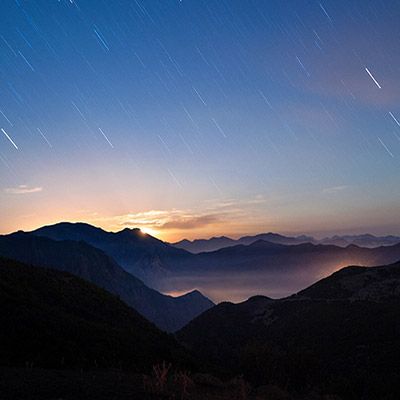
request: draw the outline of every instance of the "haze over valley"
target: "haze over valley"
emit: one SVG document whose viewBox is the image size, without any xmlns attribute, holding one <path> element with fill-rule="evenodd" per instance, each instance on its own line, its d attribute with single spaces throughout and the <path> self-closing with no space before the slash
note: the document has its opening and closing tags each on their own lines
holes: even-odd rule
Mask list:
<svg viewBox="0 0 400 400">
<path fill-rule="evenodd" d="M 334 237 L 334 241 L 343 245 L 323 244 L 331 239 L 323 239 L 320 243 L 311 237 L 301 236 L 295 238 L 271 233 L 242 238 L 236 241 L 227 241 L 226 246 L 214 251 L 210 251 L 194 254 L 173 244 L 166 243 L 137 229 L 125 229 L 119 232 L 108 232 L 96 227 L 82 223 L 61 223 L 40 228 L 34 231 L 3 236 L 0 240 L 8 241 L 0 251 L 0 255 L 7 256 L 16 252 L 10 252 L 13 244 L 19 241 L 36 241 L 35 246 L 49 247 L 44 239 L 51 239 L 50 244 L 64 248 L 71 244 L 65 241 L 85 242 L 103 252 L 117 262 L 122 276 L 122 269 L 143 281 L 146 285 L 163 293 L 175 296 L 190 293 L 197 290 L 214 302 L 228 301 L 241 302 L 255 295 L 263 295 L 274 298 L 286 297 L 348 265 L 375 265 L 392 263 L 400 259 L 400 238 L 395 236 L 377 237 L 369 235 Z M 41 265 L 60 265 L 57 257 L 52 261 L 45 252 L 39 259 L 37 252 L 33 260 L 27 251 L 19 253 L 19 260 Z M 364 243 L 365 247 L 356 246 L 353 242 Z M 20 248 L 25 248 L 28 244 L 20 244 Z M 109 284 L 106 279 L 102 284 Z M 372 243 L 377 247 L 369 247 Z"/>
</svg>

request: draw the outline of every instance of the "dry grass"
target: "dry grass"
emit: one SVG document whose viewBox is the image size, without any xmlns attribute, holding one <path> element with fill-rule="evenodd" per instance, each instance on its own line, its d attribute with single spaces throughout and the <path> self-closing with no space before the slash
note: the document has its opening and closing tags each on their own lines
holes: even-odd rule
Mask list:
<svg viewBox="0 0 400 400">
<path fill-rule="evenodd" d="M 169 374 L 172 366 L 170 363 L 168 365 L 164 360 L 163 363 L 154 365 L 152 371 L 152 376 L 143 375 L 143 385 L 145 390 L 151 393 L 158 394 L 163 394 L 167 392 L 167 386 Z"/>
<path fill-rule="evenodd" d="M 184 371 L 177 371 L 174 375 L 174 382 L 177 386 L 180 395 L 180 399 L 183 400 L 189 399 L 190 391 L 192 387 L 193 389 L 194 383 L 192 379 L 191 380 L 190 372 Z"/>
<path fill-rule="evenodd" d="M 199 373 L 192 375 L 187 371 L 174 369 L 171 365 L 164 362 L 153 366 L 151 375 L 143 375 L 143 386 L 144 392 L 156 396 L 157 399 L 174 400 L 279 400 L 289 400 L 290 396 L 284 391 L 278 388 L 271 386 L 266 386 L 262 388 L 252 388 L 250 384 L 245 380 L 243 376 L 238 376 L 228 381 L 223 381 L 209 374 Z"/>
</svg>

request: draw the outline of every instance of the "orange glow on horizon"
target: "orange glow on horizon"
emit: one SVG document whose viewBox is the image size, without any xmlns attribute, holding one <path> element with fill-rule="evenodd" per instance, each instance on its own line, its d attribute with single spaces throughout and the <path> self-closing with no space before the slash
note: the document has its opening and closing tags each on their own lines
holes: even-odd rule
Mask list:
<svg viewBox="0 0 400 400">
<path fill-rule="evenodd" d="M 350 228 L 348 218 L 341 218 L 336 215 L 310 218 L 296 212 L 279 213 L 273 214 L 261 209 L 254 208 L 254 203 L 249 204 L 238 201 L 230 203 L 218 201 L 201 204 L 196 208 L 180 209 L 140 209 L 134 212 L 121 209 L 110 209 L 107 204 L 102 205 L 98 203 L 96 209 L 84 208 L 78 208 L 76 203 L 66 204 L 66 200 L 61 200 L 55 205 L 53 201 L 46 199 L 37 199 L 39 201 L 27 203 L 23 213 L 10 205 L 5 211 L 5 217 L 1 221 L 0 232 L 5 234 L 21 230 L 30 231 L 45 225 L 50 225 L 62 222 L 84 222 L 108 231 L 116 232 L 127 228 L 139 228 L 142 232 L 167 242 L 175 242 L 185 239 L 190 240 L 223 236 L 227 236 L 236 239 L 242 236 L 268 232 L 274 232 L 290 236 L 305 234 L 321 237 L 333 234 L 356 233 L 389 234 L 398 234 L 398 226 L 387 221 L 386 226 L 377 224 L 378 215 L 374 220 L 369 221 L 372 225 L 364 227 L 354 221 L 354 226 Z M 364 212 L 359 214 L 364 217 Z M 371 228 L 375 224 L 376 229 Z"/>
</svg>

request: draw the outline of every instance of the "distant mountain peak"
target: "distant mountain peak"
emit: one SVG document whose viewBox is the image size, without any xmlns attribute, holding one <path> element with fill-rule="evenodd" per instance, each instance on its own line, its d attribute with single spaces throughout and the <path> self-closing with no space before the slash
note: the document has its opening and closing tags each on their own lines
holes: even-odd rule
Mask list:
<svg viewBox="0 0 400 400">
<path fill-rule="evenodd" d="M 195 289 L 191 291 L 187 293 L 185 294 L 187 295 L 202 295 L 200 291 L 196 289 Z"/>
<path fill-rule="evenodd" d="M 144 233 L 144 232 L 139 229 L 141 228 L 129 228 L 127 227 L 119 231 L 115 232 L 115 234 L 128 235 L 132 235 L 139 236 L 137 235 L 146 236 L 148 235 Z"/>
<path fill-rule="evenodd" d="M 249 247 L 255 248 L 256 247 L 279 247 L 284 246 L 278 243 L 274 243 L 263 239 L 259 239 L 249 245 Z"/>
<path fill-rule="evenodd" d="M 244 301 L 247 302 L 252 303 L 250 302 L 264 301 L 268 300 L 269 301 L 273 301 L 275 300 L 267 296 L 260 295 L 256 295 L 251 297 L 248 300 Z"/>
<path fill-rule="evenodd" d="M 173 245 L 182 244 L 188 244 L 193 242 L 187 239 L 181 239 L 183 240 L 173 243 Z"/>
<path fill-rule="evenodd" d="M 352 243 L 348 245 L 347 244 L 346 249 L 358 249 L 361 247 L 355 244 Z"/>
<path fill-rule="evenodd" d="M 170 244 L 171 245 L 188 251 L 195 254 L 206 252 L 210 252 L 219 250 L 223 248 L 232 247 L 238 245 L 249 245 L 260 240 L 283 245 L 297 245 L 309 243 L 316 245 L 332 245 L 344 248 L 352 244 L 361 247 L 373 248 L 383 246 L 391 246 L 400 243 L 400 236 L 389 235 L 385 236 L 375 236 L 369 233 L 354 235 L 335 235 L 321 239 L 316 239 L 313 237 L 305 234 L 297 236 L 287 236 L 277 233 L 269 231 L 269 232 L 252 235 L 243 236 L 238 239 L 232 239 L 225 236 L 213 237 L 209 239 L 200 239 L 190 240 L 184 239 L 179 242 Z"/>
<path fill-rule="evenodd" d="M 214 304 L 209 298 L 202 294 L 199 290 L 195 289 L 178 297 L 183 298 L 199 299 L 202 301 L 208 301 L 210 302 L 210 306 Z"/>
<path fill-rule="evenodd" d="M 103 229 L 90 224 L 85 222 L 76 222 L 62 221 L 57 223 L 43 226 L 41 229 L 50 228 L 48 227 L 61 228 L 84 228 L 94 230 L 102 230 L 103 232 Z"/>
<path fill-rule="evenodd" d="M 172 245 L 178 248 L 183 249 L 195 254 L 205 252 L 210 252 L 219 250 L 223 248 L 231 247 L 239 245 L 250 245 L 260 240 L 277 244 L 292 245 L 310 242 L 314 243 L 316 241 L 313 237 L 304 235 L 295 237 L 289 237 L 273 232 L 266 232 L 268 233 L 263 233 L 252 236 L 243 236 L 238 239 L 233 239 L 226 236 L 213 237 L 209 239 L 198 239 L 190 241 L 191 240 L 184 239 L 176 243 L 172 243 Z"/>
</svg>

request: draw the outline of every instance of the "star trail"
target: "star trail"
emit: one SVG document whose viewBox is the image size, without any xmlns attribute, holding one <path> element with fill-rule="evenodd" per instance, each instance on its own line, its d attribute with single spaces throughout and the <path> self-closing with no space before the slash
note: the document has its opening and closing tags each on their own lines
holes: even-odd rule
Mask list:
<svg viewBox="0 0 400 400">
<path fill-rule="evenodd" d="M 263 231 L 322 233 L 343 232 L 399 233 L 400 215 L 400 47 L 399 1 L 367 1 L 167 0 L 98 0 L 6 0 L 1 2 L 0 49 L 0 231 L 7 232 L 64 220 L 85 221 L 114 230 L 137 226 L 168 240 L 225 234 L 236 236 Z"/>
</svg>

